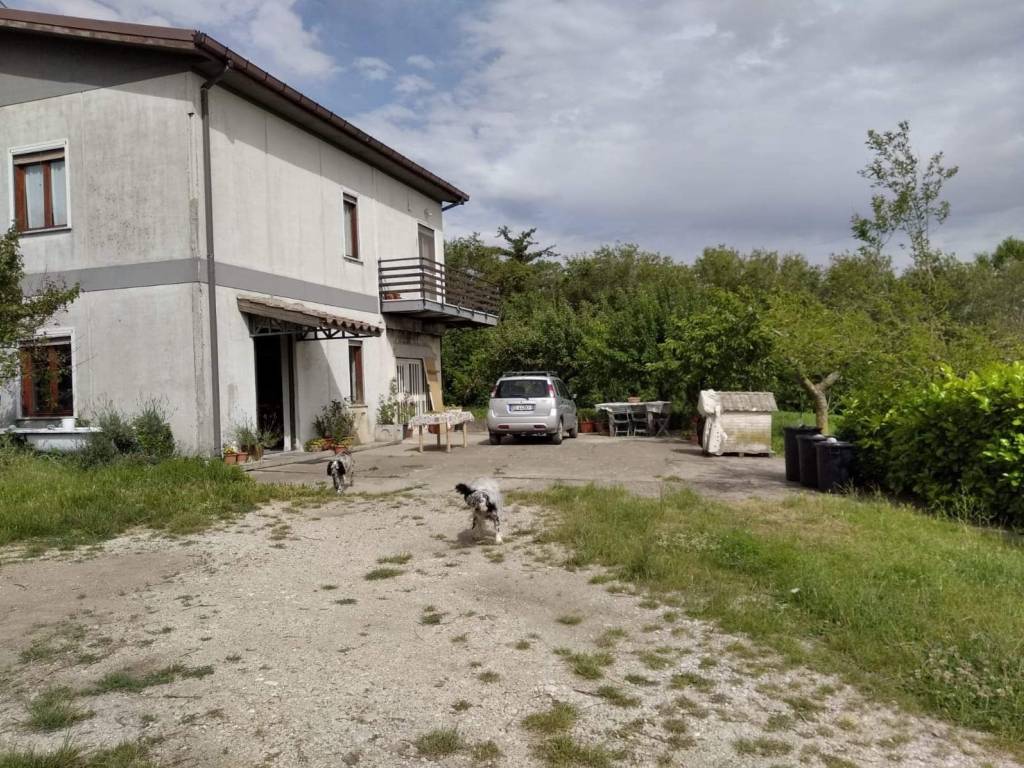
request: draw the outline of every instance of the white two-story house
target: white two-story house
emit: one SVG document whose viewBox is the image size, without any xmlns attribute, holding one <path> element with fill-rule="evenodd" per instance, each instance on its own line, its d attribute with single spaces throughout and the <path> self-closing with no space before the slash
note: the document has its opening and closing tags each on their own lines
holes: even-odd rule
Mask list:
<svg viewBox="0 0 1024 768">
<path fill-rule="evenodd" d="M 373 431 L 377 403 L 393 379 L 423 408 L 441 408 L 440 337 L 447 326 L 496 324 L 496 291 L 470 276 L 444 271 L 442 212 L 469 199 L 465 193 L 293 89 L 202 32 L 0 9 L 0 184 L 11 223 L 20 230 L 28 287 L 50 278 L 81 286 L 80 297 L 27 344 L 22 379 L 0 397 L 0 424 L 45 424 L 58 418 L 89 416 L 106 401 L 130 413 L 142 399 L 163 400 L 176 438 L 188 450 L 213 454 L 231 437 L 233 427 L 247 419 L 280 431 L 286 449 L 313 437 L 313 418 L 332 398 L 352 401 L 364 439 Z"/>
</svg>

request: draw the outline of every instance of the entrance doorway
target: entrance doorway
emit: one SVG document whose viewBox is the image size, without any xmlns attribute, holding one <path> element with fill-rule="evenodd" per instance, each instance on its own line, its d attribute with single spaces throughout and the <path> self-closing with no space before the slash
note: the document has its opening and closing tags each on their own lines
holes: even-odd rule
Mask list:
<svg viewBox="0 0 1024 768">
<path fill-rule="evenodd" d="M 423 371 L 423 361 L 418 359 L 399 358 L 395 361 L 397 365 L 396 378 L 399 396 L 404 399 L 406 396 L 415 409 L 415 415 L 421 415 L 429 410 Z"/>
<path fill-rule="evenodd" d="M 256 336 L 254 340 L 257 416 L 257 429 L 274 432 L 278 437 L 277 442 L 267 448 L 280 451 L 286 447 L 285 434 L 294 435 L 294 401 L 290 394 L 293 389 L 292 360 L 292 339 L 288 336 Z"/>
</svg>

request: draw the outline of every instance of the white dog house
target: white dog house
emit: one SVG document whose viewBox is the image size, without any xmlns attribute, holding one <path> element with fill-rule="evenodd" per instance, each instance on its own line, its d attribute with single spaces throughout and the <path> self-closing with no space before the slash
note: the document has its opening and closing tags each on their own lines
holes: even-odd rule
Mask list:
<svg viewBox="0 0 1024 768">
<path fill-rule="evenodd" d="M 720 455 L 725 453 L 744 454 L 772 454 L 772 413 L 778 410 L 773 392 L 719 392 L 712 390 L 701 391 L 698 410 L 706 419 L 703 435 L 703 445 L 705 453 Z"/>
</svg>

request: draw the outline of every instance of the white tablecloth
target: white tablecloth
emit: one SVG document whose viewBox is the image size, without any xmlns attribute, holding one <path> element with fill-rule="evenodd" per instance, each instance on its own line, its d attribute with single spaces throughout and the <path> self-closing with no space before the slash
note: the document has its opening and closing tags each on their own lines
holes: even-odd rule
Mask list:
<svg viewBox="0 0 1024 768">
<path fill-rule="evenodd" d="M 469 422 L 473 422 L 474 418 L 471 412 L 465 411 L 446 411 L 439 413 L 426 413 L 412 418 L 407 424 L 411 427 L 416 427 L 433 425 L 437 425 L 445 423 L 450 427 Z"/>
</svg>

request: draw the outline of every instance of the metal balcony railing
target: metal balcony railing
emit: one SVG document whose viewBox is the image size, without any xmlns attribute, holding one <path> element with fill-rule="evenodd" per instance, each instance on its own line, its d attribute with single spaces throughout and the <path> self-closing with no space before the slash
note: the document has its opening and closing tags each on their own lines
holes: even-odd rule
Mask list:
<svg viewBox="0 0 1024 768">
<path fill-rule="evenodd" d="M 499 292 L 497 286 L 465 270 L 449 268 L 443 264 L 427 259 L 417 258 L 381 259 L 379 265 L 379 278 L 380 296 L 383 311 L 402 311 L 401 306 L 409 302 L 428 303 L 497 316 L 499 312 Z"/>
</svg>

